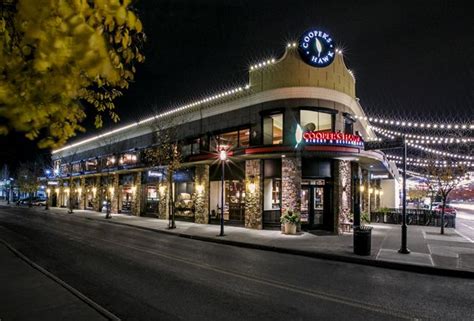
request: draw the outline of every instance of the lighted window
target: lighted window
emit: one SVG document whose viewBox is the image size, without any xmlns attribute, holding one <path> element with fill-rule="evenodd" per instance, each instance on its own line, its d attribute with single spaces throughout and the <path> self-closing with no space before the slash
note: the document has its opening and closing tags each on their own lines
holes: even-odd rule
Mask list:
<svg viewBox="0 0 474 321">
<path fill-rule="evenodd" d="M 271 210 L 280 210 L 281 188 L 281 178 L 264 178 L 264 211 Z"/>
<path fill-rule="evenodd" d="M 60 173 L 64 175 L 67 174 L 69 174 L 69 165 L 67 164 L 64 164 L 60 165 Z"/>
<path fill-rule="evenodd" d="M 81 163 L 76 163 L 72 164 L 72 173 L 77 173 L 81 172 Z"/>
<path fill-rule="evenodd" d="M 265 145 L 274 144 L 283 144 L 283 114 L 278 114 L 270 115 L 263 117 L 263 142 Z"/>
<path fill-rule="evenodd" d="M 106 162 L 106 166 L 109 167 L 113 167 L 117 165 L 117 160 L 115 156 L 109 156 L 108 158 L 107 156 Z"/>
<path fill-rule="evenodd" d="M 250 142 L 250 131 L 249 129 L 239 130 L 239 147 L 248 147 Z"/>
<path fill-rule="evenodd" d="M 250 142 L 250 131 L 247 127 L 247 129 L 241 129 L 241 130 L 224 133 L 218 135 L 213 139 L 211 141 L 211 150 L 219 150 L 223 149 L 227 150 L 236 148 L 241 147 L 248 147 Z"/>
<path fill-rule="evenodd" d="M 353 134 L 354 121 L 353 120 L 346 117 L 344 119 L 344 133 L 351 134 Z"/>
<path fill-rule="evenodd" d="M 137 155 L 132 153 L 126 153 L 121 156 L 119 162 L 120 165 L 127 165 L 136 164 L 137 162 Z"/>
<path fill-rule="evenodd" d="M 314 131 L 333 131 L 333 115 L 328 113 L 321 112 L 308 110 L 301 110 L 300 115 L 300 124 L 303 130 Z"/>
<path fill-rule="evenodd" d="M 85 163 L 85 170 L 88 171 L 96 171 L 98 166 L 98 161 L 95 159 L 91 160 L 87 160 Z"/>
</svg>

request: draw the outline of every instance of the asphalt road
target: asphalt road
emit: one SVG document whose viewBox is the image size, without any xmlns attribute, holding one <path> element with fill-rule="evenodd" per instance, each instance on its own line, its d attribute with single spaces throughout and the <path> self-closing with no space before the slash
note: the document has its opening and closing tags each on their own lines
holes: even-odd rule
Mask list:
<svg viewBox="0 0 474 321">
<path fill-rule="evenodd" d="M 34 212 L 23 208 L 4 208 L 0 209 L 0 238 L 8 242 L 28 257 L 124 320 L 394 320 L 407 319 L 474 320 L 474 280 L 433 276 L 295 256 L 210 243 L 79 218 L 65 214 L 61 215 Z"/>
</svg>

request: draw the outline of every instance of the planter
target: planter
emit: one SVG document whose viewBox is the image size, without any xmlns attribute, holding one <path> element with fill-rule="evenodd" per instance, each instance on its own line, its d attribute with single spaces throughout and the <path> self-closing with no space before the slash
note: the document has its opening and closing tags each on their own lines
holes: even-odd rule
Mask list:
<svg viewBox="0 0 474 321">
<path fill-rule="evenodd" d="M 296 234 L 296 224 L 292 223 L 288 223 L 290 222 L 284 224 L 285 228 L 285 234 Z"/>
</svg>

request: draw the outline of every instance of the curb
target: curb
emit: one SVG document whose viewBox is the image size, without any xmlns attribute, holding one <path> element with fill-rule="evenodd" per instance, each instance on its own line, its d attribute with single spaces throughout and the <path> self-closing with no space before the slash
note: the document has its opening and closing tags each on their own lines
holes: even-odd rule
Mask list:
<svg viewBox="0 0 474 321">
<path fill-rule="evenodd" d="M 17 256 L 31 266 L 70 292 L 75 296 L 92 308 L 107 319 L 115 321 L 120 321 L 121 319 L 92 300 L 86 296 L 76 289 L 71 286 L 48 271 L 32 261 L 24 255 L 3 239 L 0 239 L 0 243 L 4 245 Z"/>
<path fill-rule="evenodd" d="M 156 229 L 120 222 L 116 222 L 99 218 L 87 217 L 80 217 L 84 219 L 129 227 L 179 237 L 207 242 L 227 245 L 245 248 L 254 249 L 279 253 L 295 255 L 307 257 L 362 265 L 397 270 L 412 272 L 423 274 L 451 277 L 474 279 L 474 271 L 458 270 L 443 268 L 410 264 L 377 260 L 360 257 L 355 257 L 323 252 L 311 252 L 302 250 L 285 248 L 266 245 L 248 243 L 223 239 L 213 238 L 204 236 L 192 235 L 179 232 L 172 232 L 168 230 Z M 52 212 L 56 214 L 62 213 Z"/>
<path fill-rule="evenodd" d="M 174 232 L 133 225 L 121 222 L 105 221 L 94 218 L 86 218 L 86 219 L 124 226 L 179 237 L 207 242 L 227 245 L 245 248 L 261 250 L 307 257 L 363 265 L 403 271 L 414 272 L 422 274 L 442 276 L 474 279 L 474 271 L 458 270 L 417 265 L 369 259 L 361 257 L 354 257 L 328 253 L 322 252 L 312 252 L 301 250 L 278 247 L 266 245 L 248 243 L 202 236 L 191 235 L 179 232 Z"/>
</svg>

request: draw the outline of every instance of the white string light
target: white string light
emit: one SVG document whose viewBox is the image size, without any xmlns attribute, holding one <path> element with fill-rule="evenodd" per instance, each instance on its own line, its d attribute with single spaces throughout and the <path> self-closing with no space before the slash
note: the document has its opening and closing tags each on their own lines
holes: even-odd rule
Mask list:
<svg viewBox="0 0 474 321">
<path fill-rule="evenodd" d="M 354 117 L 357 119 L 362 119 L 366 120 L 370 122 L 394 126 L 413 128 L 441 129 L 454 130 L 470 130 L 474 129 L 474 124 L 462 124 L 440 123 L 414 122 L 415 121 L 402 121 L 390 119 L 361 116 L 355 115 Z"/>
<path fill-rule="evenodd" d="M 423 144 L 448 144 L 467 143 L 474 142 L 474 138 L 471 137 L 467 138 L 442 137 L 410 134 L 408 132 L 407 134 L 378 127 L 377 126 L 369 125 L 369 129 L 370 128 L 377 132 L 385 133 L 391 137 L 395 136 L 412 138 L 406 141 L 410 143 Z"/>
<path fill-rule="evenodd" d="M 207 104 L 214 102 L 219 99 L 236 95 L 250 89 L 250 85 L 248 84 L 243 87 L 236 87 L 232 89 L 210 96 L 204 98 L 170 110 L 164 112 L 134 123 L 123 126 L 118 128 L 95 136 L 66 146 L 56 150 L 53 150 L 52 153 L 53 154 L 73 148 L 111 135 L 128 129 L 134 127 L 174 114 L 178 113 L 191 108 L 196 107 L 200 105 Z"/>
<path fill-rule="evenodd" d="M 422 146 L 412 143 L 407 143 L 408 146 L 430 153 L 442 156 L 462 159 L 473 160 L 474 158 L 473 156 L 463 155 L 447 152 L 442 151 Z M 381 132 L 382 135 L 393 139 L 395 137 L 391 135 Z"/>
<path fill-rule="evenodd" d="M 260 69 L 264 67 L 266 67 L 275 63 L 277 61 L 273 58 L 269 59 L 264 61 L 251 66 L 250 65 L 250 70 L 255 70 Z"/>
</svg>

